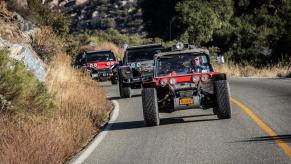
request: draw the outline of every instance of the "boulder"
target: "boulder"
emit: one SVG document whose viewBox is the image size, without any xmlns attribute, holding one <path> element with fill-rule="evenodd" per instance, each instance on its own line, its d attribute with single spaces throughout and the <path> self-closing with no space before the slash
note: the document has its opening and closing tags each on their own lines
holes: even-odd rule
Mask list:
<svg viewBox="0 0 291 164">
<path fill-rule="evenodd" d="M 46 77 L 46 66 L 38 56 L 33 50 L 31 46 L 28 44 L 23 43 L 17 44 L 10 43 L 0 38 L 0 48 L 9 48 L 10 52 L 10 54 L 9 56 L 13 59 L 19 62 L 24 64 L 34 75 L 37 79 L 41 81 L 45 81 Z"/>
</svg>

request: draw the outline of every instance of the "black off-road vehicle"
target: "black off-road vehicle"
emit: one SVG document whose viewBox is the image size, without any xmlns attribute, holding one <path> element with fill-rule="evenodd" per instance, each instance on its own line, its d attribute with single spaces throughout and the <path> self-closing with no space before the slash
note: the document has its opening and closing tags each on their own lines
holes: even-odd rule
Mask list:
<svg viewBox="0 0 291 164">
<path fill-rule="evenodd" d="M 159 112 L 173 112 L 179 110 L 198 108 L 205 109 L 213 108 L 213 111 L 219 119 L 228 119 L 231 117 L 230 94 L 227 78 L 225 73 L 215 72 L 210 62 L 209 51 L 206 49 L 197 48 L 189 49 L 181 49 L 182 45 L 179 50 L 156 54 L 154 60 L 154 76 L 152 81 L 147 81 L 143 84 L 142 95 L 142 101 L 145 126 L 156 126 L 160 124 Z M 221 64 L 224 62 L 223 57 L 220 56 L 216 58 Z"/>
<path fill-rule="evenodd" d="M 118 68 L 119 89 L 120 93 L 120 97 L 126 98 L 130 98 L 131 96 L 131 89 L 136 89 L 141 88 L 142 82 L 146 80 L 151 80 L 153 76 L 153 67 L 154 63 L 153 59 L 155 54 L 159 53 L 164 49 L 162 45 L 160 44 L 148 44 L 150 45 L 145 45 L 129 47 L 125 50 L 123 62 Z"/>
</svg>

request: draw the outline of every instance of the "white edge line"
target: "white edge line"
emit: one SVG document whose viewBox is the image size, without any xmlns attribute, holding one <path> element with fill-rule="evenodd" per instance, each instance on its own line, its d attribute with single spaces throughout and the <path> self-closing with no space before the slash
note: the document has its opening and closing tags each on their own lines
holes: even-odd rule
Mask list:
<svg viewBox="0 0 291 164">
<path fill-rule="evenodd" d="M 119 114 L 119 104 L 116 100 L 112 100 L 114 107 L 111 117 L 108 123 L 104 129 L 99 133 L 83 151 L 81 151 L 79 155 L 77 155 L 76 159 L 75 159 L 71 162 L 68 163 L 75 164 L 82 164 L 90 155 L 98 146 L 100 144 L 107 134 L 112 125 L 112 123 L 114 123 L 117 118 Z"/>
<path fill-rule="evenodd" d="M 229 79 L 285 79 L 281 77 L 231 77 L 230 75 Z"/>
</svg>

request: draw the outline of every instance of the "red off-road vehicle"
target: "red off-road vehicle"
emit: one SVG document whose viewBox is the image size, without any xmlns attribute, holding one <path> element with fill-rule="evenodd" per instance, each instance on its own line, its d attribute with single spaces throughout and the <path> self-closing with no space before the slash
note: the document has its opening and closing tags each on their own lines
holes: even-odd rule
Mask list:
<svg viewBox="0 0 291 164">
<path fill-rule="evenodd" d="M 82 67 L 88 69 L 92 78 L 99 81 L 105 81 L 110 80 L 113 84 L 117 84 L 118 79 L 117 74 L 117 70 L 118 62 L 117 62 L 113 52 L 110 50 L 104 50 L 100 51 L 97 51 L 85 52 L 81 54 L 77 57 L 78 65 L 80 67 Z"/>
<path fill-rule="evenodd" d="M 215 72 L 210 62 L 209 52 L 207 49 L 193 48 L 181 49 L 181 48 L 174 51 L 156 54 L 154 60 L 154 75 L 153 80 L 145 81 L 144 80 L 142 92 L 142 100 L 144 120 L 146 126 L 158 126 L 160 122 L 159 116 L 159 112 L 173 112 L 179 110 L 198 108 L 205 109 L 213 108 L 213 111 L 219 119 L 228 119 L 231 117 L 230 94 L 228 81 L 225 73 Z M 222 57 L 217 57 L 219 63 L 224 61 Z M 178 48 L 183 46 L 178 43 Z"/>
</svg>

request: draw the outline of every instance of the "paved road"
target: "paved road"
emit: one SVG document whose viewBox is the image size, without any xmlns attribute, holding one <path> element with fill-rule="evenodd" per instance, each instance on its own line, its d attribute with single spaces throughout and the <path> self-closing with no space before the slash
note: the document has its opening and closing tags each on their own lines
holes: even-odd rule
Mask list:
<svg viewBox="0 0 291 164">
<path fill-rule="evenodd" d="M 192 110 L 182 111 L 170 114 L 161 114 L 161 125 L 157 127 L 144 127 L 141 102 L 140 91 L 136 90 L 134 98 L 129 99 L 119 99 L 118 88 L 107 84 L 103 84 L 107 91 L 109 96 L 119 101 L 120 107 L 120 113 L 118 118 L 105 138 L 84 163 L 117 164 L 131 164 L 150 163 L 155 164 L 200 163 L 245 163 L 249 164 L 254 163 L 291 163 L 291 159 L 279 145 L 277 139 L 279 139 L 290 148 L 291 146 L 291 79 L 231 79 L 230 84 L 232 97 L 238 100 L 244 104 L 250 109 L 269 127 L 278 135 L 275 139 L 269 136 L 245 111 L 232 102 L 232 118 L 228 120 L 218 120 L 211 110 Z"/>
</svg>

